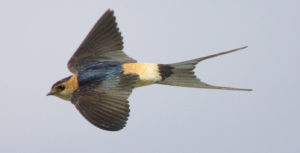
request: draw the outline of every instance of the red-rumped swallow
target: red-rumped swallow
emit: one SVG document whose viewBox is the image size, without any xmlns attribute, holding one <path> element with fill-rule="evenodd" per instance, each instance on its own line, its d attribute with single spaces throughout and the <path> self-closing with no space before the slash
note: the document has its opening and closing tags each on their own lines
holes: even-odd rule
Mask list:
<svg viewBox="0 0 300 153">
<path fill-rule="evenodd" d="M 174 86 L 230 90 L 234 90 L 251 91 L 251 89 L 245 89 L 228 87 L 216 86 L 205 83 L 196 77 L 193 70 L 198 63 L 204 60 L 236 51 L 246 48 L 247 46 L 231 50 L 208 56 L 171 64 L 163 64 L 141 63 L 130 57 L 123 52 L 123 43 L 121 34 L 117 26 L 116 19 L 112 10 L 107 10 L 104 14 L 98 21 L 92 29 L 68 62 L 68 69 L 74 74 L 55 83 L 52 87 L 48 95 L 53 95 L 73 103 L 80 113 L 92 124 L 102 129 L 113 131 L 117 131 L 125 127 L 129 114 L 129 109 L 128 98 L 134 88 L 154 84 L 162 84 Z"/>
</svg>

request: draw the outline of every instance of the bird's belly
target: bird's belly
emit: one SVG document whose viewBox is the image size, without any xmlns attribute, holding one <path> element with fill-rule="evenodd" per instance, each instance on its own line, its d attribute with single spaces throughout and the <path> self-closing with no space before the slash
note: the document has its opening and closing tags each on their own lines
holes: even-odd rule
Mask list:
<svg viewBox="0 0 300 153">
<path fill-rule="evenodd" d="M 135 86 L 135 87 L 139 87 L 149 85 L 161 80 L 162 79 L 160 75 L 159 69 L 157 64 L 145 63 L 127 63 L 122 65 L 125 74 L 128 73 L 133 73 L 138 75 L 139 77 Z"/>
</svg>

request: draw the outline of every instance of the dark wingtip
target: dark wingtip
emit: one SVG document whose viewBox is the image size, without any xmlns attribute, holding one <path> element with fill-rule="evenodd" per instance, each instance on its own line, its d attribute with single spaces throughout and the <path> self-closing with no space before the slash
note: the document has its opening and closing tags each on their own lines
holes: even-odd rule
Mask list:
<svg viewBox="0 0 300 153">
<path fill-rule="evenodd" d="M 107 14 L 109 14 L 113 15 L 114 14 L 114 10 L 109 8 L 110 9 L 107 9 L 105 13 L 104 12 L 103 16 Z"/>
</svg>

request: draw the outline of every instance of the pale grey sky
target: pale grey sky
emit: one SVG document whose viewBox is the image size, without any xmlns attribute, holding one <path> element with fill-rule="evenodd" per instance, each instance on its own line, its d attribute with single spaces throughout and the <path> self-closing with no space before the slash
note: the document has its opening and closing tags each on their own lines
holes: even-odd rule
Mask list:
<svg viewBox="0 0 300 153">
<path fill-rule="evenodd" d="M 110 0 L 106 1 L 61 1 L 57 0 L 47 1 L 12 1 L 0 1 L 0 50 L 1 54 L 0 67 L 1 71 L 0 88 L 1 95 L 0 120 L 0 153 L 100 153 L 184 153 L 299 153 L 300 126 L 299 122 L 300 60 L 300 37 L 299 2 L 290 0 L 282 1 L 261 0 L 243 1 L 173 1 L 169 0 L 133 1 Z M 84 119 L 71 103 L 52 97 L 45 96 L 54 82 L 69 75 L 66 63 L 97 20 L 109 8 L 114 9 L 125 44 L 125 52 L 139 61 L 145 62 L 164 63 L 178 62 L 248 45 L 246 50 L 219 57 L 200 63 L 195 71 L 202 80 L 212 84 L 248 88 L 254 88 L 253 92 L 243 92 L 185 88 L 156 85 L 136 89 L 130 97 L 131 113 L 126 128 L 118 132 L 110 132 L 98 129 Z"/>
</svg>

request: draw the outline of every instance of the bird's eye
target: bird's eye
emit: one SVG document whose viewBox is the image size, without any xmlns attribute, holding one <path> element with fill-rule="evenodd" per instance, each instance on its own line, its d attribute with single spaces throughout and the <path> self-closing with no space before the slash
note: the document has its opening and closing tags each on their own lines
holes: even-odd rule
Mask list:
<svg viewBox="0 0 300 153">
<path fill-rule="evenodd" d="M 61 90 L 61 91 L 65 89 L 65 86 L 63 85 L 59 85 L 61 86 L 56 87 Z"/>
</svg>

